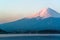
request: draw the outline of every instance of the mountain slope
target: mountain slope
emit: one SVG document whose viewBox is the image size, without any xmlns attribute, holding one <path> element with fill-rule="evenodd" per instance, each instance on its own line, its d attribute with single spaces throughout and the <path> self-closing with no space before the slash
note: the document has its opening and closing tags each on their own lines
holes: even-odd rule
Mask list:
<svg viewBox="0 0 60 40">
<path fill-rule="evenodd" d="M 25 31 L 31 29 L 32 25 L 33 25 L 38 22 L 40 21 L 39 19 L 39 21 L 34 18 L 32 19 L 27 19 L 26 18 L 13 22 L 2 24 L 0 25 L 0 29 L 1 28 L 7 31 L 13 31 L 18 30 L 16 31 L 21 30 Z"/>
<path fill-rule="evenodd" d="M 34 29 L 42 30 L 44 30 L 42 28 L 47 29 L 51 29 L 49 30 L 53 29 L 56 30 L 60 30 L 60 18 L 55 18 L 49 17 L 51 18 L 47 18 L 43 20 L 42 20 L 34 25 L 32 26 L 37 28 Z M 38 29 L 38 27 L 39 27 L 39 28 Z M 40 28 L 41 28 L 41 29 L 40 29 Z"/>
<path fill-rule="evenodd" d="M 0 34 L 4 34 L 9 33 L 4 30 L 0 29 Z"/>
</svg>

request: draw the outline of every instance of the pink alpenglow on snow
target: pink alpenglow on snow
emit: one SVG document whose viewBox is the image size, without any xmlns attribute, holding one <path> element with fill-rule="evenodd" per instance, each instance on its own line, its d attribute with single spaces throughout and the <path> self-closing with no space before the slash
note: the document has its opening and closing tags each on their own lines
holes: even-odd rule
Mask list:
<svg viewBox="0 0 60 40">
<path fill-rule="evenodd" d="M 32 18 L 39 17 L 43 19 L 51 17 L 60 17 L 60 14 L 52 9 L 50 8 L 45 8 L 43 9 L 37 13 L 32 15 L 33 16 L 29 16 L 28 18 Z"/>
</svg>

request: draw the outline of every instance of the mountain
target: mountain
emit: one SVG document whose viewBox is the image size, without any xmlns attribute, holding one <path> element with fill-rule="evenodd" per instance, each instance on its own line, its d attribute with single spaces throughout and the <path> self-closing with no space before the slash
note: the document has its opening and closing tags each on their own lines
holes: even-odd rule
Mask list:
<svg viewBox="0 0 60 40">
<path fill-rule="evenodd" d="M 15 21 L 7 23 L 1 24 L 0 23 L 0 28 L 8 32 L 20 31 L 21 33 L 21 31 L 25 32 L 29 30 L 31 31 L 36 30 L 37 31 L 42 30 L 40 31 L 45 30 L 55 30 L 60 31 L 60 14 L 54 10 L 50 8 L 46 8 L 40 11 L 40 12 L 35 14 L 30 17 L 32 18 L 28 18 L 28 17 Z"/>
</svg>

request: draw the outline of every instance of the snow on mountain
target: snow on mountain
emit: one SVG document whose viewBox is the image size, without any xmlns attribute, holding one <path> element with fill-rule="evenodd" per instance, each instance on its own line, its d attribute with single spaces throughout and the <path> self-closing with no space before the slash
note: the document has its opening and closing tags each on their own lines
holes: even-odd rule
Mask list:
<svg viewBox="0 0 60 40">
<path fill-rule="evenodd" d="M 32 15 L 33 16 L 28 17 L 30 18 L 39 17 L 43 19 L 50 17 L 60 17 L 60 14 L 54 10 L 50 8 L 45 8 L 43 9 L 37 13 Z"/>
</svg>

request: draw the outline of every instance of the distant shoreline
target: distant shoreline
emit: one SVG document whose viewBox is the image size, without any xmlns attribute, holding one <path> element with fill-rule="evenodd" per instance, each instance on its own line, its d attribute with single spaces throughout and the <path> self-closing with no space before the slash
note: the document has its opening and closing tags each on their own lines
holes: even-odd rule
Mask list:
<svg viewBox="0 0 60 40">
<path fill-rule="evenodd" d="M 60 36 L 60 34 L 0 34 L 0 37 L 10 37 L 21 36 Z"/>
</svg>

